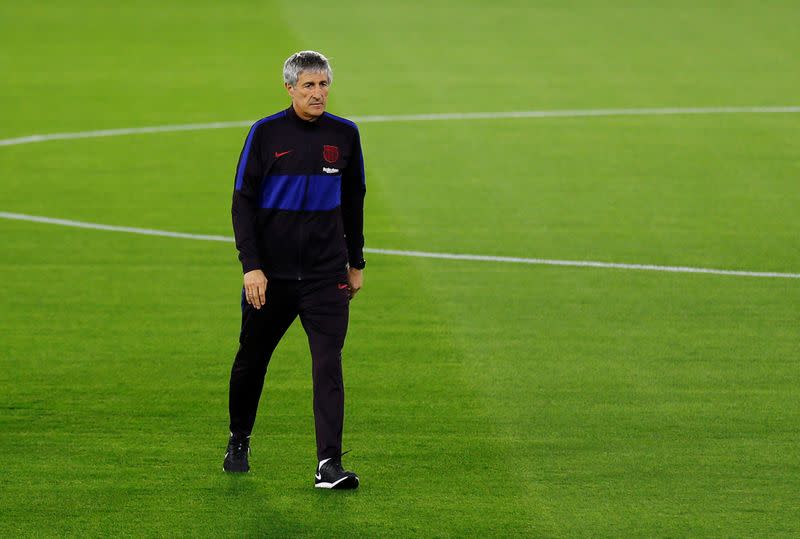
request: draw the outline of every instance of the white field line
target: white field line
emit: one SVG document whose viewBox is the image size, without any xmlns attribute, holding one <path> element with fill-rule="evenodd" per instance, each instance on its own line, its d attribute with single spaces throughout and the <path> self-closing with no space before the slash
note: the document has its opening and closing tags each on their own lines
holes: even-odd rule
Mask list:
<svg viewBox="0 0 800 539">
<path fill-rule="evenodd" d="M 176 232 L 153 229 L 113 225 L 47 217 L 5 212 L 0 212 L 0 218 L 33 222 L 79 228 L 131 233 L 135 234 L 176 238 L 207 241 L 230 242 L 234 242 L 233 237 L 217 235 L 206 235 Z"/>
<path fill-rule="evenodd" d="M 737 114 L 753 114 L 800 113 L 800 106 L 771 106 L 767 107 L 747 106 L 743 107 L 668 108 L 592 109 L 494 112 L 448 113 L 355 116 L 350 119 L 358 123 L 410 122 L 421 121 L 519 119 L 528 118 L 564 118 L 626 116 L 702 115 Z M 65 133 L 39 134 L 7 139 L 0 139 L 0 146 L 8 146 L 56 140 L 79 139 L 181 131 L 193 131 L 252 126 L 253 120 L 231 121 L 112 129 Z"/>
<path fill-rule="evenodd" d="M 800 279 L 800 273 L 788 273 L 745 271 L 690 267 L 616 263 L 589 261 L 577 261 L 497 256 L 445 253 L 369 248 L 364 248 L 365 252 L 374 254 L 410 257 L 505 263 L 578 267 L 586 267 L 666 272 L 725 275 L 751 277 Z M 229 236 L 196 234 L 132 227 L 111 225 L 6 212 L 0 212 L 0 218 L 81 228 L 195 240 L 233 243 L 234 238 Z"/>
<path fill-rule="evenodd" d="M 0 146 L 18 145 L 55 140 L 82 139 L 88 138 L 109 137 L 126 135 L 182 131 L 192 131 L 250 126 L 254 122 L 244 121 L 233 121 L 231 122 L 219 122 L 156 126 L 133 128 L 123 128 L 66 133 L 40 134 L 8 139 L 0 139 Z"/>
</svg>

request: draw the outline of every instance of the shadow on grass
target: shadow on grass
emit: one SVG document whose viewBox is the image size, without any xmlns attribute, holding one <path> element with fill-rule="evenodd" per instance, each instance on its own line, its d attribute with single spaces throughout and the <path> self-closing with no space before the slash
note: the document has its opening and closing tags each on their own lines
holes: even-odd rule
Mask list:
<svg viewBox="0 0 800 539">
<path fill-rule="evenodd" d="M 326 529 L 330 532 L 341 532 L 353 523 L 348 515 L 352 509 L 358 512 L 364 502 L 362 490 L 330 490 L 313 488 L 313 480 L 301 485 L 290 477 L 266 478 L 261 474 L 221 474 L 213 478 L 205 502 L 216 512 L 220 513 L 214 527 L 224 529 L 223 533 L 246 537 L 305 536 L 318 536 Z M 330 515 L 338 515 L 335 522 L 330 521 Z"/>
<path fill-rule="evenodd" d="M 314 536 L 320 532 L 319 523 L 308 519 L 309 507 L 318 494 L 312 486 L 305 489 L 295 488 L 286 488 L 286 482 L 275 479 L 270 480 L 255 474 L 227 474 L 221 471 L 218 476 L 214 477 L 210 485 L 212 494 L 207 501 L 211 502 L 214 511 L 219 512 L 215 527 L 223 535 L 231 535 L 239 537 L 267 537 Z"/>
</svg>

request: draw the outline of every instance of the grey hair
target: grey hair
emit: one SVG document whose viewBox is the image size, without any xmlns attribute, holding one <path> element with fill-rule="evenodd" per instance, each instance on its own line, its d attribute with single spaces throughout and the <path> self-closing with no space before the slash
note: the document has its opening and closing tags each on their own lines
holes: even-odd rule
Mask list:
<svg viewBox="0 0 800 539">
<path fill-rule="evenodd" d="M 326 73 L 328 79 L 328 83 L 332 83 L 333 73 L 327 58 L 319 52 L 307 50 L 298 52 L 290 56 L 285 62 L 283 68 L 283 74 L 284 82 L 292 86 L 296 85 L 299 77 L 302 72 L 322 72 Z"/>
</svg>

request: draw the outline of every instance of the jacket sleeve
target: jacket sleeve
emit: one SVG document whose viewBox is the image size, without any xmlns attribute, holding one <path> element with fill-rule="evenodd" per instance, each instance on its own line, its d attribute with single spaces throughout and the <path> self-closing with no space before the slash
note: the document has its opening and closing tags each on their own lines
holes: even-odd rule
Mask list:
<svg viewBox="0 0 800 539">
<path fill-rule="evenodd" d="M 342 174 L 342 215 L 349 260 L 350 265 L 360 266 L 363 259 L 364 238 L 363 233 L 363 221 L 364 199 L 366 191 L 364 164 L 359 132 L 356 128 L 353 144 L 352 156 Z"/>
<path fill-rule="evenodd" d="M 260 259 L 256 229 L 256 218 L 259 204 L 262 170 L 262 165 L 260 155 L 260 137 L 257 129 L 258 123 L 251 127 L 243 147 L 236 169 L 235 185 L 232 201 L 232 217 L 236 246 L 239 252 L 239 258 L 244 273 L 263 267 Z"/>
</svg>

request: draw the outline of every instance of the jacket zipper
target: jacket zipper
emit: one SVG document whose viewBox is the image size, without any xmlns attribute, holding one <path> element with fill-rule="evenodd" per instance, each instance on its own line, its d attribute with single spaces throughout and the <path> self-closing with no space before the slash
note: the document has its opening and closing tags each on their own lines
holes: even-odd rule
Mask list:
<svg viewBox="0 0 800 539">
<path fill-rule="evenodd" d="M 302 265 L 303 257 L 303 247 L 306 242 L 305 234 L 306 224 L 306 205 L 308 189 L 309 176 L 306 176 L 303 196 L 301 206 L 301 215 L 300 238 L 300 242 L 298 246 L 298 256 L 299 260 L 297 281 L 303 280 L 303 269 Z"/>
<path fill-rule="evenodd" d="M 301 204 L 301 210 L 302 216 L 300 234 L 300 243 L 298 247 L 298 256 L 299 260 L 297 281 L 303 280 L 303 269 L 302 265 L 303 257 L 303 247 L 306 242 L 305 233 L 307 216 L 306 211 L 307 197 L 310 179 L 310 175 L 306 175 L 305 182 L 304 191 Z M 312 143 L 310 141 L 307 145 L 307 149 L 306 156 L 311 156 Z"/>
</svg>

